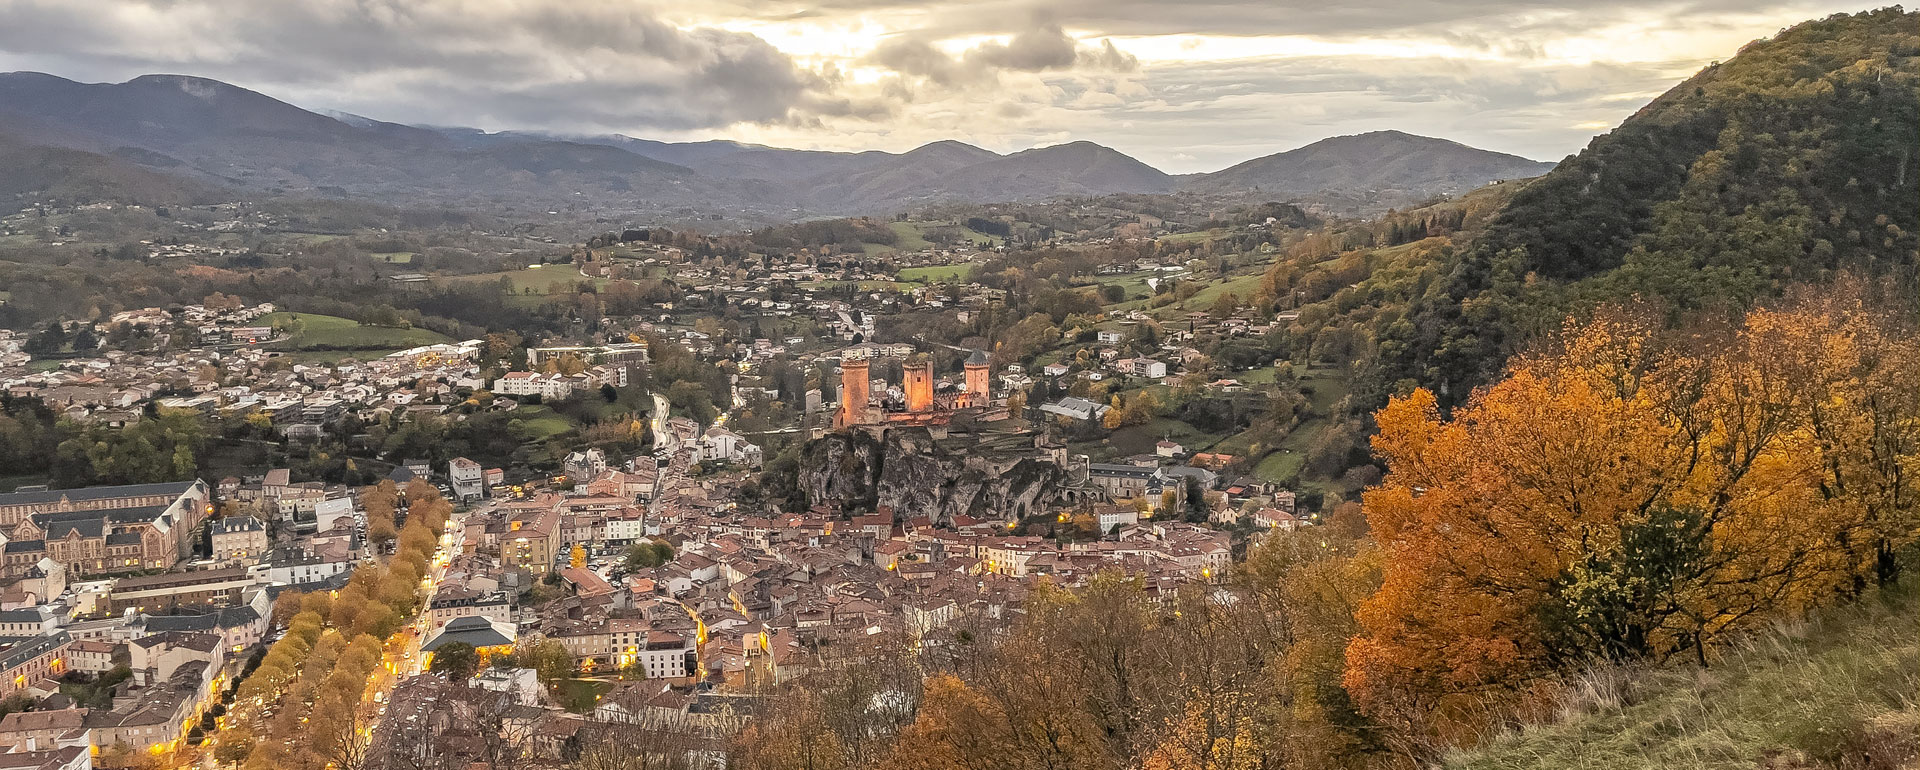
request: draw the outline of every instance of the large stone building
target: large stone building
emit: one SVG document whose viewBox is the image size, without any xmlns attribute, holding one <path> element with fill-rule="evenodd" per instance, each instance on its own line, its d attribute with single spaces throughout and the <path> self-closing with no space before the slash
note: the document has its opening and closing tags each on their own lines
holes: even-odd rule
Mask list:
<svg viewBox="0 0 1920 770">
<path fill-rule="evenodd" d="M 61 564 L 75 577 L 81 576 L 168 569 L 190 554 L 194 541 L 192 534 L 210 512 L 209 491 L 204 482 L 196 481 L 0 494 L 0 528 L 4 529 L 4 564 L 0 566 L 6 577 L 20 577 L 45 558 Z"/>
</svg>

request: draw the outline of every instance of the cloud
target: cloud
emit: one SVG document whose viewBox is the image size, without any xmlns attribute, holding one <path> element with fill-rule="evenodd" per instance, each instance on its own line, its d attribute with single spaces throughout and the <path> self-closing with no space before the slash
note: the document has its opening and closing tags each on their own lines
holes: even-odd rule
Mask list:
<svg viewBox="0 0 1920 770">
<path fill-rule="evenodd" d="M 916 20 L 915 28 L 939 30 L 943 35 L 1002 34 L 1011 20 L 1042 18 L 1098 36 L 1144 36 L 1172 34 L 1358 36 L 1400 37 L 1457 34 L 1511 40 L 1546 31 L 1578 32 L 1592 29 L 1599 21 L 1654 19 L 1687 26 L 1718 24 L 1729 18 L 1768 16 L 1805 19 L 1836 11 L 1859 11 L 1865 6 L 1820 0 L 1437 0 L 1359 0 L 1341 3 L 1314 0 L 1005 0 L 666 0 L 683 14 L 778 20 L 800 12 L 813 17 L 851 16 Z"/>
<path fill-rule="evenodd" d="M 993 42 L 984 43 L 966 53 L 964 58 L 971 64 L 988 68 L 1001 68 L 1029 72 L 1064 69 L 1072 66 L 1078 58 L 1075 42 L 1057 25 L 1047 24 L 1036 28 L 1024 30 L 1015 35 L 1005 44 Z"/>
<path fill-rule="evenodd" d="M 621 129 L 689 130 L 745 123 L 807 124 L 825 117 L 869 118 L 889 114 L 890 106 L 837 94 L 836 74 L 800 66 L 788 55 L 754 35 L 710 27 L 682 29 L 633 4 L 608 0 L 540 2 L 525 0 L 307 0 L 296 4 L 250 0 L 177 0 L 160 4 L 133 0 L 0 0 L 0 51 L 15 65 L 40 66 L 62 75 L 116 79 L 157 71 L 183 72 L 220 79 L 309 103 L 372 112 L 386 118 L 448 123 L 570 124 Z"/>
<path fill-rule="evenodd" d="M 954 87 L 997 83 L 1001 72 L 1034 73 L 1069 71 L 1094 72 L 1131 72 L 1139 68 L 1138 60 L 1115 47 L 1111 41 L 1102 40 L 1099 45 L 1082 46 L 1055 23 L 1036 22 L 1014 33 L 1005 43 L 994 41 L 983 42 L 957 55 L 951 55 L 934 45 L 925 31 L 895 36 L 882 42 L 866 60 L 904 75 L 924 78 L 940 86 Z"/>
</svg>

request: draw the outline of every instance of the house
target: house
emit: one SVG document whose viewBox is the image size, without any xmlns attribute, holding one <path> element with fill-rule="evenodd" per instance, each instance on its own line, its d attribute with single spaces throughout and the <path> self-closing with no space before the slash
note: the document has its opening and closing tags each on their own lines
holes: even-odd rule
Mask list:
<svg viewBox="0 0 1920 770">
<path fill-rule="evenodd" d="M 12 757 L 22 753 L 37 753 L 77 747 L 82 755 L 86 754 L 91 744 L 91 733 L 85 724 L 88 711 L 82 707 L 41 711 L 13 712 L 0 719 L 0 745 L 12 747 L 6 756 Z M 0 768 L 30 767 L 39 768 L 47 765 L 19 765 L 0 759 Z"/>
<path fill-rule="evenodd" d="M 1089 480 L 1116 499 L 1129 499 L 1143 496 L 1159 474 L 1156 468 L 1129 464 L 1089 463 Z"/>
<path fill-rule="evenodd" d="M 544 689 L 538 679 L 536 670 L 528 668 L 502 668 L 492 667 L 481 672 L 472 679 L 472 685 L 493 692 L 505 693 L 513 703 L 523 706 L 540 706 Z"/>
<path fill-rule="evenodd" d="M 1139 512 L 1134 507 L 1113 505 L 1115 506 L 1104 506 L 1096 510 L 1094 514 L 1099 532 L 1104 534 L 1112 532 L 1116 526 L 1133 526 L 1139 522 Z"/>
<path fill-rule="evenodd" d="M 448 462 L 448 473 L 452 494 L 457 500 L 464 501 L 474 500 L 482 497 L 486 488 L 483 469 L 480 464 L 465 457 L 457 457 Z"/>
<path fill-rule="evenodd" d="M 231 516 L 208 523 L 211 559 L 222 566 L 250 566 L 259 562 L 268 553 L 269 545 L 265 525 L 259 520 L 250 516 Z"/>
<path fill-rule="evenodd" d="M 1167 368 L 1165 363 L 1154 359 L 1141 357 L 1131 360 L 1131 372 L 1132 376 L 1156 379 L 1164 378 L 1167 374 Z"/>
<path fill-rule="evenodd" d="M 1184 446 L 1166 439 L 1156 443 L 1155 452 L 1157 456 L 1170 458 L 1179 456 L 1184 453 Z"/>
<path fill-rule="evenodd" d="M 92 710 L 87 714 L 86 725 L 91 730 L 94 750 L 103 750 L 116 747 L 158 754 L 179 746 L 189 725 L 200 715 L 211 699 L 218 670 L 207 666 L 203 661 L 193 661 L 175 668 L 171 677 L 160 683 L 135 691 L 134 697 L 115 698 L 111 710 Z"/>
<path fill-rule="evenodd" d="M 1280 509 L 1268 507 L 1255 512 L 1252 517 L 1252 521 L 1256 526 L 1269 529 L 1289 531 L 1312 524 L 1309 520 Z"/>
<path fill-rule="evenodd" d="M 583 451 L 576 451 L 569 454 L 563 462 L 564 471 L 571 478 L 583 483 L 597 477 L 606 471 L 608 467 L 604 452 L 597 448 L 590 448 Z"/>
<path fill-rule="evenodd" d="M 427 614 L 432 628 L 439 628 L 461 618 L 470 617 L 481 617 L 499 624 L 511 624 L 513 604 L 511 595 L 505 591 L 483 592 L 469 588 L 448 586 L 441 589 L 429 602 Z"/>
<path fill-rule="evenodd" d="M 96 639 L 82 639 L 71 643 L 68 653 L 68 666 L 70 670 L 91 674 L 107 673 L 115 667 L 114 656 L 115 648 L 114 644 Z"/>
<path fill-rule="evenodd" d="M 703 462 L 715 461 L 755 468 L 760 465 L 762 451 L 760 447 L 749 442 L 739 435 L 716 425 L 703 434 L 700 445 L 699 460 Z"/>
<path fill-rule="evenodd" d="M 1120 344 L 1123 340 L 1123 334 L 1118 331 L 1111 331 L 1103 330 L 1096 333 L 1096 339 L 1099 344 L 1111 345 Z"/>
<path fill-rule="evenodd" d="M 1087 421 L 1099 419 L 1111 408 L 1082 398 L 1069 396 L 1065 397 L 1054 403 L 1041 406 L 1041 411 L 1078 420 Z"/>
<path fill-rule="evenodd" d="M 1070 371 L 1070 367 L 1066 364 L 1057 362 L 1045 365 L 1041 369 L 1041 373 L 1046 376 L 1051 377 L 1057 377 L 1066 375 Z"/>
<path fill-rule="evenodd" d="M 65 659 L 73 639 L 65 630 L 48 633 L 16 640 L 10 645 L 0 650 L 0 677 L 4 677 L 5 683 L 0 685 L 0 690 L 17 693 L 26 691 L 30 684 L 40 680 L 57 678 L 67 671 Z"/>
</svg>

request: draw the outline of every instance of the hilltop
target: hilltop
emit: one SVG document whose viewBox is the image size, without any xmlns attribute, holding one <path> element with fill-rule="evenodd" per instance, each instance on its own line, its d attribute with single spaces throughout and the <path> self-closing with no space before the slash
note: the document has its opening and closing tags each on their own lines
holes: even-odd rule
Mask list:
<svg viewBox="0 0 1920 770">
<path fill-rule="evenodd" d="M 1344 196 L 1362 199 L 1380 207 L 1403 206 L 1442 195 L 1456 195 L 1496 181 L 1537 176 L 1551 170 L 1555 164 L 1470 147 L 1456 142 L 1390 130 L 1328 138 L 1297 149 L 1245 161 L 1221 171 L 1199 175 L 1184 182 L 1181 189 L 1219 193 L 1250 191 L 1265 200 L 1292 200 L 1304 197 L 1333 198 Z"/>
<path fill-rule="evenodd" d="M 1920 242 L 1920 171 L 1913 143 L 1920 127 L 1920 44 L 1913 13 L 1888 9 L 1809 22 L 1748 46 L 1675 87 L 1516 194 L 1480 234 L 1434 267 L 1440 282 L 1412 301 L 1411 316 L 1403 326 L 1376 326 L 1383 354 L 1370 405 L 1404 381 L 1434 386 L 1456 403 L 1494 375 L 1512 353 L 1565 318 L 1602 302 L 1635 298 L 1663 303 L 1680 312 L 1744 307 L 1775 296 L 1794 283 L 1823 281 L 1845 271 L 1890 278 L 1911 290 Z"/>
</svg>

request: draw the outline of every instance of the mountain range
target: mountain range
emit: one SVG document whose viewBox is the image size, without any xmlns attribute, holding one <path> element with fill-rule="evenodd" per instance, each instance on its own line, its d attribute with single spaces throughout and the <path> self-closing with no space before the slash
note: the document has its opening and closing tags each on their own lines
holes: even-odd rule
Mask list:
<svg viewBox="0 0 1920 770">
<path fill-rule="evenodd" d="M 507 213 L 609 211 L 694 214 L 752 221 L 780 221 L 811 216 L 891 213 L 933 203 L 1022 201 L 1122 193 L 1173 193 L 1299 201 L 1346 214 L 1366 214 L 1468 190 L 1491 181 L 1536 176 L 1554 165 L 1391 130 L 1337 137 L 1207 174 L 1170 175 L 1109 147 L 1081 141 L 1002 154 L 956 141 L 938 141 L 904 153 L 795 150 L 723 141 L 671 143 L 616 135 L 582 136 L 398 124 L 346 113 L 309 110 L 219 81 L 179 75 L 146 75 L 118 84 L 86 84 L 39 72 L 0 73 L 0 138 L 15 157 L 0 169 L 0 192 L 51 191 L 176 202 L 234 192 L 354 197 L 405 205 L 479 206 Z"/>
</svg>

